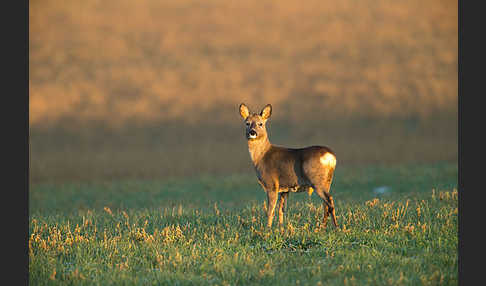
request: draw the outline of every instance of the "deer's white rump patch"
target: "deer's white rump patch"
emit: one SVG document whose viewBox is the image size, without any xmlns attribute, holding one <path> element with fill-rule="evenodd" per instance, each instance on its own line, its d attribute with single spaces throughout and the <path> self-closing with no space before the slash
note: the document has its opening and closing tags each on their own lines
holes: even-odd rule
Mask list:
<svg viewBox="0 0 486 286">
<path fill-rule="evenodd" d="M 327 153 L 320 157 L 320 160 L 321 164 L 328 166 L 335 167 L 336 163 L 336 159 L 331 153 Z"/>
</svg>

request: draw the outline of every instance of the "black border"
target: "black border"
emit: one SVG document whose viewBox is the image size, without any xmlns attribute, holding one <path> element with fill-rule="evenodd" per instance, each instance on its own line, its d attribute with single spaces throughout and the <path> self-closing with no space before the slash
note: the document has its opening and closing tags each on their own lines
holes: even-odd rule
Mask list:
<svg viewBox="0 0 486 286">
<path fill-rule="evenodd" d="M 4 91 L 4 96 L 8 103 L 4 103 L 3 123 L 8 127 L 8 131 L 4 131 L 2 138 L 4 157 L 4 169 L 2 176 L 7 182 L 3 184 L 4 202 L 3 217 L 8 227 L 4 227 L 3 237 L 10 241 L 5 244 L 9 254 L 4 256 L 6 268 L 4 272 L 9 276 L 3 277 L 2 281 L 12 281 L 16 285 L 29 285 L 29 258 L 28 254 L 29 224 L 29 146 L 29 0 L 10 2 L 3 10 L 5 15 L 3 29 L 5 33 L 3 37 L 3 55 L 7 63 L 4 67 L 3 82 L 7 87 Z M 14 232 L 15 236 L 10 234 Z"/>
<path fill-rule="evenodd" d="M 486 48 L 484 41 L 484 25 L 481 21 L 484 17 L 484 11 L 480 5 L 474 6 L 475 2 L 458 0 L 458 7 L 458 149 L 458 199 L 458 279 L 459 285 L 480 285 L 484 279 L 482 250 L 485 243 L 482 227 L 484 223 L 484 201 L 480 197 L 484 192 L 484 183 L 480 178 L 485 176 L 483 170 L 484 162 L 483 158 L 485 142 L 483 138 L 486 120 L 484 118 L 484 106 L 481 102 L 481 97 L 484 97 L 484 87 L 480 85 L 484 80 L 484 52 Z M 466 9 L 465 3 L 470 4 Z M 469 44 L 465 43 L 466 38 Z"/>
<path fill-rule="evenodd" d="M 3 14 L 1 18 L 3 35 L 2 36 L 2 66 L 3 70 L 2 77 L 2 102 L 3 112 L 1 112 L 3 126 L 2 141 L 2 157 L 3 169 L 1 173 L 2 183 L 1 191 L 3 200 L 2 213 L 2 233 L 3 249 L 6 250 L 2 256 L 6 263 L 3 273 L 8 275 L 2 277 L 2 281 L 15 281 L 10 284 L 21 285 L 29 285 L 29 258 L 28 254 L 29 216 L 28 202 L 29 184 L 29 83 L 28 79 L 29 71 L 29 0 L 19 1 L 6 2 L 2 10 Z"/>
</svg>

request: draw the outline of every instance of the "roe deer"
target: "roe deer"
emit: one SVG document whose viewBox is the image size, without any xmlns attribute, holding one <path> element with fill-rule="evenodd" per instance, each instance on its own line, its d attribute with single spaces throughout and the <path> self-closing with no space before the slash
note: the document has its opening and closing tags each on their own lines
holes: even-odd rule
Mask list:
<svg viewBox="0 0 486 286">
<path fill-rule="evenodd" d="M 334 152 L 326 146 L 312 146 L 298 149 L 281 147 L 271 144 L 268 137 L 265 124 L 273 112 L 270 103 L 263 108 L 260 114 L 251 114 L 247 106 L 242 103 L 239 107 L 239 113 L 244 119 L 246 126 L 246 135 L 250 156 L 255 169 L 258 181 L 267 194 L 267 227 L 271 227 L 274 216 L 274 212 L 279 194 L 280 194 L 279 211 L 279 224 L 283 224 L 284 213 L 289 192 L 300 192 L 307 191 L 310 195 L 314 190 L 323 201 L 324 213 L 322 224 L 322 230 L 326 227 L 328 215 L 331 214 L 334 226 L 338 227 L 333 199 L 329 192 L 336 164 L 336 158 Z"/>
</svg>

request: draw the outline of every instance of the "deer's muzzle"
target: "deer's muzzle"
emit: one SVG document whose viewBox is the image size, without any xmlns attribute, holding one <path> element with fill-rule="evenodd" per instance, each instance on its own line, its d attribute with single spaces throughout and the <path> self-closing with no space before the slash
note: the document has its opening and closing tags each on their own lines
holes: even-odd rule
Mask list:
<svg viewBox="0 0 486 286">
<path fill-rule="evenodd" d="M 254 130 L 250 130 L 248 133 L 248 138 L 253 139 L 255 139 L 257 136 L 257 132 Z"/>
</svg>

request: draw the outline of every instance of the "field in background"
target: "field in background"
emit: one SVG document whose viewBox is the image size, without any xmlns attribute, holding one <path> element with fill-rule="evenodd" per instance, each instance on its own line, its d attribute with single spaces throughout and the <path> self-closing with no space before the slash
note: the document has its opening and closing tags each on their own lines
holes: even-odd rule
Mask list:
<svg viewBox="0 0 486 286">
<path fill-rule="evenodd" d="M 222 107 L 233 107 L 243 101 L 252 106 L 269 102 L 289 112 L 276 115 L 300 120 L 306 117 L 315 118 L 314 112 L 331 116 L 405 116 L 414 115 L 425 117 L 438 111 L 455 111 L 457 107 L 458 75 L 457 60 L 458 46 L 457 1 L 369 1 L 331 1 L 309 0 L 299 3 L 292 1 L 234 1 L 214 0 L 162 1 L 150 0 L 136 1 L 96 0 L 60 2 L 53 0 L 29 2 L 29 70 L 30 120 L 33 126 L 44 127 L 67 117 L 76 120 L 101 120 L 115 126 L 134 119 L 148 121 L 174 119 L 195 122 L 206 119 L 207 112 L 218 112 L 217 121 L 232 120 L 234 112 Z"/>
<path fill-rule="evenodd" d="M 251 171 L 237 108 L 242 101 L 255 111 L 270 102 L 275 108 L 269 129 L 273 143 L 297 147 L 314 144 L 330 146 L 338 153 L 338 164 L 387 164 L 391 163 L 457 161 L 457 44 L 457 1 L 307 1 L 300 3 L 289 1 L 151 1 L 62 1 L 46 0 L 29 2 L 30 175 L 32 182 L 120 178 L 163 178 L 208 173 L 229 173 Z"/>
<path fill-rule="evenodd" d="M 208 173 L 230 173 L 248 171 L 250 166 L 237 107 L 242 101 L 255 111 L 270 102 L 275 108 L 270 124 L 270 135 L 273 143 L 297 147 L 314 144 L 330 146 L 338 153 L 338 164 L 387 164 L 391 163 L 457 161 L 457 44 L 457 1 L 307 1 L 300 3 L 289 1 L 152 1 L 100 1 L 64 2 L 46 0 L 29 2 L 30 175 L 32 182 L 120 178 L 163 178 Z"/>
<path fill-rule="evenodd" d="M 102 126 L 79 127 L 74 130 L 58 128 L 41 131 L 31 129 L 30 138 L 30 178 L 32 183 L 103 180 L 184 178 L 204 174 L 224 175 L 241 174 L 254 174 L 244 136 L 244 126 L 237 113 L 237 109 L 233 108 L 235 118 L 232 122 L 224 123 L 190 125 L 172 121 L 153 125 L 127 126 L 123 129 L 115 130 Z M 371 119 L 331 121 L 297 122 L 270 119 L 267 125 L 272 143 L 294 147 L 302 147 L 308 145 L 328 145 L 336 152 L 338 160 L 337 168 L 381 165 L 424 164 L 438 162 L 449 162 L 457 164 L 457 118 L 444 116 L 429 120 Z M 275 108 L 274 114 L 282 112 Z"/>
</svg>

